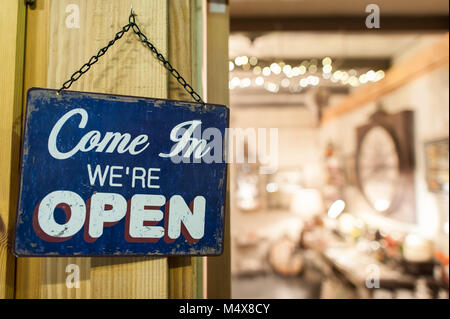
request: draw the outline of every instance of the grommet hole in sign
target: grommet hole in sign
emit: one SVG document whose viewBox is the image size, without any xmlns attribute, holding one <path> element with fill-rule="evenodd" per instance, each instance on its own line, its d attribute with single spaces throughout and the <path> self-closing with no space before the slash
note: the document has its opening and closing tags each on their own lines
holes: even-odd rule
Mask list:
<svg viewBox="0 0 450 319">
<path fill-rule="evenodd" d="M 223 235 L 227 178 L 226 148 L 225 137 L 229 122 L 229 108 L 222 105 L 206 104 L 194 90 L 148 39 L 136 23 L 132 9 L 127 23 L 111 40 L 74 73 L 59 89 L 34 88 L 28 89 L 24 136 L 22 143 L 19 195 L 13 251 L 16 256 L 187 256 L 220 255 L 223 251 Z M 126 33 L 131 30 L 193 98 L 195 102 L 75 91 L 67 90 L 86 72 Z"/>
</svg>

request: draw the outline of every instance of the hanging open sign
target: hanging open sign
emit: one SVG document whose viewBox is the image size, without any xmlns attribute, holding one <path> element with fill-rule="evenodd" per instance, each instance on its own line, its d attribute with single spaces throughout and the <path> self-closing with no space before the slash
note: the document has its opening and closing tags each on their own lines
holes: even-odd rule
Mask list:
<svg viewBox="0 0 450 319">
<path fill-rule="evenodd" d="M 225 106 L 136 97 L 68 91 L 57 94 L 57 90 L 33 88 L 28 93 L 21 164 L 20 188 L 14 249 L 16 256 L 84 256 L 107 255 L 220 255 L 223 249 L 223 235 L 226 183 L 225 138 L 230 112 Z"/>
</svg>

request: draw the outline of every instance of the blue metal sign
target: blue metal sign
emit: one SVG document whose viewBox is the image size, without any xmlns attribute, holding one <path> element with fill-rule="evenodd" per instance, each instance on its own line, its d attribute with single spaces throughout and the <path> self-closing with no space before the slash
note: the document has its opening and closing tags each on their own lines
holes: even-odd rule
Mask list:
<svg viewBox="0 0 450 319">
<path fill-rule="evenodd" d="M 226 183 L 225 138 L 230 112 L 225 106 L 136 97 L 68 91 L 57 94 L 56 90 L 32 88 L 28 92 L 21 166 L 20 186 L 14 251 L 17 256 L 85 256 L 108 255 L 217 255 L 222 254 Z"/>
</svg>

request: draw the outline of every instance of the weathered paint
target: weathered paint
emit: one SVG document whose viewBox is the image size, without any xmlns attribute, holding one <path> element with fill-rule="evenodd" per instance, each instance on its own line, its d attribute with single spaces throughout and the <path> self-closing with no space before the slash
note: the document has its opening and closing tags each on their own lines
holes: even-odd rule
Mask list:
<svg viewBox="0 0 450 319">
<path fill-rule="evenodd" d="M 14 251 L 17 256 L 88 256 L 107 255 L 112 256 L 129 255 L 219 255 L 223 249 L 223 236 L 226 175 L 226 163 L 173 163 L 170 158 L 159 157 L 159 153 L 170 153 L 174 142 L 170 140 L 171 130 L 180 123 L 195 120 L 201 120 L 201 129 L 215 128 L 221 131 L 223 149 L 225 132 L 229 119 L 229 110 L 225 106 L 146 98 L 70 91 L 63 91 L 59 96 L 55 90 L 32 88 L 28 92 L 25 128 L 22 152 L 20 185 Z M 92 195 L 98 193 L 118 194 L 105 198 L 127 200 L 127 214 L 130 210 L 133 194 L 164 195 L 167 204 L 157 209 L 170 211 L 167 202 L 175 195 L 181 196 L 188 204 L 200 195 L 206 200 L 204 223 L 204 235 L 197 241 L 187 241 L 183 234 L 172 242 L 161 238 L 155 242 L 137 242 L 126 240 L 126 217 L 122 218 L 116 223 L 103 228 L 103 234 L 91 243 L 86 239 L 85 228 L 90 217 L 87 213 L 84 226 L 69 239 L 53 242 L 37 235 L 34 213 L 39 211 L 41 200 L 48 208 L 51 203 L 46 196 L 55 191 L 69 191 L 77 194 L 71 197 L 83 211 L 89 212 Z M 80 114 L 70 117 L 61 128 L 56 141 L 57 149 L 61 152 L 69 152 L 88 131 L 98 130 L 103 137 L 105 132 L 129 133 L 132 139 L 141 134 L 147 135 L 149 145 L 141 153 L 133 155 L 129 152 L 115 152 L 109 153 L 92 151 L 78 152 L 66 159 L 59 159 L 50 153 L 49 136 L 56 123 L 68 112 L 80 108 L 86 110 L 88 117 L 85 127 L 79 128 L 81 118 Z M 123 167 L 121 182 L 122 186 L 113 186 L 107 182 L 102 186 L 89 180 L 87 168 L 88 163 L 94 169 L 96 165 L 102 166 L 111 165 Z M 126 168 L 130 171 L 133 167 L 159 168 L 157 184 L 159 188 L 143 188 L 139 182 L 132 187 L 130 174 L 125 174 Z M 58 224 L 67 224 L 71 217 L 59 217 L 55 211 L 55 219 Z M 153 226 L 165 226 L 166 212 L 163 219 Z"/>
</svg>

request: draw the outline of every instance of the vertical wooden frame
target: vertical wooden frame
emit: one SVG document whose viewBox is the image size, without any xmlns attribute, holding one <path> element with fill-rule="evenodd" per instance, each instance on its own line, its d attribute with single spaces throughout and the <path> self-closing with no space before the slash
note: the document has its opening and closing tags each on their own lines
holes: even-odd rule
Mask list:
<svg viewBox="0 0 450 319">
<path fill-rule="evenodd" d="M 173 66 L 177 69 L 187 82 L 191 84 L 196 91 L 201 94 L 201 86 L 195 80 L 201 72 L 201 63 L 197 62 L 202 58 L 197 53 L 197 46 L 201 45 L 201 38 L 198 37 L 197 29 L 199 26 L 195 22 L 202 17 L 198 13 L 195 1 L 185 0 L 169 1 L 169 60 Z M 168 257 L 169 269 L 169 298 L 201 298 L 202 294 L 202 265 L 198 263 L 199 257 Z M 192 100 L 192 98 L 177 81 L 174 77 L 169 77 L 169 98 L 180 100 Z"/>
<path fill-rule="evenodd" d="M 205 32 L 204 37 L 205 41 L 204 48 L 204 64 L 206 68 L 204 76 L 205 82 L 205 90 L 204 95 L 208 103 L 216 103 L 229 105 L 229 100 L 228 77 L 229 77 L 228 62 L 229 12 L 229 7 L 226 0 L 216 1 L 204 1 L 206 13 Z M 204 270 L 206 282 L 204 284 L 206 292 L 206 298 L 231 298 L 231 273 L 230 230 L 230 191 L 229 178 L 227 178 L 227 191 L 225 219 L 224 250 L 223 255 L 216 257 L 206 257 L 205 268 Z M 210 4 L 214 2 L 215 5 L 219 4 L 223 10 L 222 12 L 213 12 Z"/>
<path fill-rule="evenodd" d="M 25 24 L 26 18 L 24 1 L 5 0 L 0 3 L 0 138 L 1 142 L 0 161 L 0 299 L 14 297 L 15 258 L 11 253 L 10 247 L 12 240 L 16 200 L 18 188 L 19 160 L 21 131 L 23 68 L 25 37 Z"/>
</svg>

